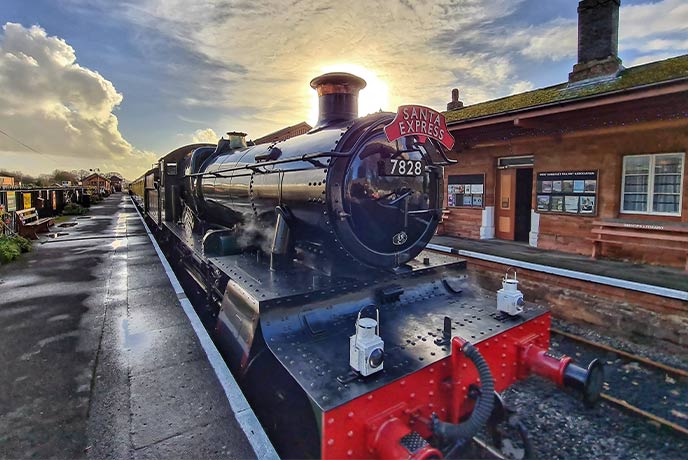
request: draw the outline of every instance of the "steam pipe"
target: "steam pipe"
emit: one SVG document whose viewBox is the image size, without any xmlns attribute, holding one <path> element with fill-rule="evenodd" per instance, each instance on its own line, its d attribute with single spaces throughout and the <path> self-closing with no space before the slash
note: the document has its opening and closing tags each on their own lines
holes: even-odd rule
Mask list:
<svg viewBox="0 0 688 460">
<path fill-rule="evenodd" d="M 270 270 L 276 270 L 288 265 L 291 258 L 292 243 L 291 230 L 288 221 L 289 217 L 285 207 L 279 206 L 275 208 L 277 218 L 270 257 Z"/>
</svg>

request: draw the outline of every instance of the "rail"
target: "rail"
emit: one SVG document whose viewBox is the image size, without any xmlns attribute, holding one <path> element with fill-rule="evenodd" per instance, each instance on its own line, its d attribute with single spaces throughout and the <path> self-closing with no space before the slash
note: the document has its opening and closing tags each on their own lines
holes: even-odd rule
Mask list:
<svg viewBox="0 0 688 460">
<path fill-rule="evenodd" d="M 628 360 L 639 363 L 651 368 L 657 369 L 680 378 L 688 378 L 688 371 L 661 363 L 651 359 L 647 358 L 612 347 L 608 345 L 593 341 L 580 336 L 563 331 L 556 328 L 550 328 L 552 334 L 558 335 L 587 346 L 615 354 Z M 684 435 L 688 435 L 688 428 L 651 412 L 638 407 L 621 398 L 618 398 L 607 393 L 603 393 L 599 396 L 605 401 L 628 412 L 645 418 L 664 427 L 668 428 Z"/>
</svg>

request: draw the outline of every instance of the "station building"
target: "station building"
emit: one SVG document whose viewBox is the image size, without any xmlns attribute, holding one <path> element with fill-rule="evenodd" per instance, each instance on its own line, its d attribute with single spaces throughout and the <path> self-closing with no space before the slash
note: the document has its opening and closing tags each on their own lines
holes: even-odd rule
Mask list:
<svg viewBox="0 0 688 460">
<path fill-rule="evenodd" d="M 111 175 L 109 179 L 111 187 L 111 191 L 114 193 L 115 192 L 121 192 L 122 190 L 122 183 L 123 179 L 115 175 Z"/>
<path fill-rule="evenodd" d="M 107 192 L 111 192 L 111 184 L 110 180 L 99 174 L 95 173 L 85 177 L 82 181 L 82 185 L 86 187 L 93 187 L 97 190 L 106 190 Z"/>
<path fill-rule="evenodd" d="M 445 114 L 451 131 L 457 142 L 449 156 L 459 163 L 445 168 L 445 217 L 438 234 L 477 239 L 497 239 L 523 242 L 535 247 L 588 255 L 599 254 L 616 259 L 687 268 L 688 214 L 686 158 L 688 147 L 688 55 L 624 69 L 617 55 L 618 18 L 619 0 L 584 0 L 579 3 L 578 60 L 565 83 L 464 107 L 455 88 Z"/>
</svg>

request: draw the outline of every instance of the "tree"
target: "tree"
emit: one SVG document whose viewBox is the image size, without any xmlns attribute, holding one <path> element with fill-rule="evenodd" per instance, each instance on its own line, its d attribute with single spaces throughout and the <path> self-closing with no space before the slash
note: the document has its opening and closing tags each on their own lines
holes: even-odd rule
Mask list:
<svg viewBox="0 0 688 460">
<path fill-rule="evenodd" d="M 74 172 L 76 172 L 76 177 L 81 181 L 86 177 L 90 175 L 91 173 L 90 171 L 83 169 L 79 169 L 79 170 Z"/>
<path fill-rule="evenodd" d="M 53 171 L 52 176 L 53 182 L 57 183 L 61 183 L 67 181 L 74 183 L 76 183 L 78 179 L 78 175 L 73 172 L 71 172 L 57 169 Z"/>
</svg>

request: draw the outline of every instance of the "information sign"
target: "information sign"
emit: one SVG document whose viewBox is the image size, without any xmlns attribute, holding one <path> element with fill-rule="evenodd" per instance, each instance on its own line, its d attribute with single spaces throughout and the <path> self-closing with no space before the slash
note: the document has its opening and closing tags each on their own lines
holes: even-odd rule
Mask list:
<svg viewBox="0 0 688 460">
<path fill-rule="evenodd" d="M 565 172 L 546 172 L 538 173 L 536 187 L 537 194 L 536 201 L 536 210 L 539 212 L 572 214 L 593 216 L 597 214 L 598 171 L 569 171 Z"/>
<path fill-rule="evenodd" d="M 385 126 L 384 130 L 388 140 L 392 142 L 402 137 L 411 136 L 418 136 L 420 142 L 424 142 L 428 138 L 435 139 L 448 149 L 452 148 L 455 142 L 447 127 L 445 117 L 440 113 L 430 108 L 417 105 L 404 105 L 399 107 L 396 115 L 393 121 L 389 124 Z"/>
</svg>

